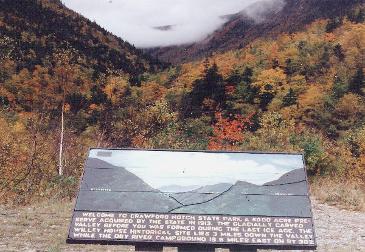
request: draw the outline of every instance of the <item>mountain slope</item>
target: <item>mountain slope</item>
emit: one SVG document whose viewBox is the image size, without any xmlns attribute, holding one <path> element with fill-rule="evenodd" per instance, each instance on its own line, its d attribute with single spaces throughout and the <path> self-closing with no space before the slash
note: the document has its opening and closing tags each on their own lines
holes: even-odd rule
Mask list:
<svg viewBox="0 0 365 252">
<path fill-rule="evenodd" d="M 192 191 L 188 192 L 178 193 L 172 194 L 169 196 L 175 199 L 180 203 L 184 205 L 188 205 L 197 204 L 211 200 L 224 192 L 228 190 L 232 187 L 232 184 L 226 183 L 219 183 L 221 184 L 210 185 L 204 186 Z"/>
<path fill-rule="evenodd" d="M 161 192 L 172 193 L 177 193 L 188 192 L 193 190 L 197 188 L 199 186 L 190 186 L 172 185 L 167 185 L 169 186 L 164 186 L 157 189 L 161 191 Z"/>
<path fill-rule="evenodd" d="M 174 213 L 212 214 L 251 215 L 276 216 L 290 216 L 311 217 L 310 206 L 305 179 L 304 169 L 297 169 L 284 174 L 280 179 L 265 184 L 261 186 L 253 184 L 243 181 L 239 181 L 224 192 L 208 199 L 201 196 L 199 201 L 198 199 L 199 195 L 187 199 L 183 198 L 178 201 L 185 205 L 171 211 Z M 284 184 L 276 184 L 281 181 Z M 288 208 L 289 204 L 293 207 Z M 300 187 L 296 185 L 300 183 Z"/>
<path fill-rule="evenodd" d="M 340 17 L 344 15 L 358 3 L 363 3 L 365 0 L 285 0 L 285 5 L 281 12 L 269 5 L 269 11 L 256 14 L 256 20 L 258 17 L 259 23 L 244 11 L 231 15 L 229 21 L 220 29 L 215 32 L 203 41 L 189 45 L 149 49 L 148 52 L 162 60 L 174 63 L 180 63 L 208 56 L 216 52 L 239 48 L 245 46 L 257 38 L 268 37 L 272 37 L 284 32 L 291 33 L 302 29 L 315 20 L 321 18 L 327 18 Z M 261 6 L 268 5 L 268 1 L 262 1 L 248 8 L 256 9 L 258 4 Z"/>
<path fill-rule="evenodd" d="M 162 65 L 128 43 L 108 32 L 96 24 L 67 8 L 59 0 L 0 0 L 0 36 L 9 38 L 15 50 L 13 50 L 13 58 L 17 59 L 19 69 L 26 67 L 30 69 L 36 65 L 42 65 L 47 64 L 51 61 L 54 53 L 64 50 L 76 50 L 79 63 L 86 67 L 92 68 L 97 73 L 104 73 L 109 70 L 113 71 L 117 70 L 132 75 L 139 75 L 146 71 L 154 71 L 159 69 Z"/>
<path fill-rule="evenodd" d="M 87 161 L 87 167 L 85 171 L 76 205 L 76 209 L 80 210 L 99 211 L 115 211 L 138 212 L 166 212 L 181 205 L 173 199 L 155 189 L 150 186 L 140 178 L 123 167 L 118 167 L 97 158 L 89 158 Z"/>
<path fill-rule="evenodd" d="M 122 192 L 130 192 L 134 191 L 141 192 L 159 192 L 150 186 L 140 178 L 123 167 L 118 167 L 113 165 L 109 163 L 96 158 L 89 158 L 87 161 L 87 169 L 86 169 L 81 187 L 82 190 L 91 190 L 106 189 L 111 191 Z"/>
</svg>

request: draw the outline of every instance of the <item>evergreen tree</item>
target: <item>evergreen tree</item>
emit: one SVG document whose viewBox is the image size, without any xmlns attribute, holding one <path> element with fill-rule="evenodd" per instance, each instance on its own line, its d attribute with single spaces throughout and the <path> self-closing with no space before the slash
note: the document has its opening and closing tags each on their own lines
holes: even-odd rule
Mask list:
<svg viewBox="0 0 365 252">
<path fill-rule="evenodd" d="M 275 69 L 281 66 L 280 65 L 280 64 L 278 59 L 273 59 L 272 62 L 272 68 Z"/>
<path fill-rule="evenodd" d="M 364 95 L 364 93 L 363 89 L 365 86 L 365 79 L 363 69 L 362 67 L 359 67 L 356 72 L 355 76 L 354 76 L 349 84 L 349 90 L 350 92 L 362 95 Z"/>
<path fill-rule="evenodd" d="M 287 58 L 285 62 L 284 73 L 287 75 L 292 75 L 296 72 L 297 72 L 298 69 L 296 64 L 294 63 L 292 59 L 288 58 L 288 60 Z"/>
<path fill-rule="evenodd" d="M 187 113 L 193 116 L 200 116 L 204 112 L 214 112 L 212 111 L 202 111 L 202 106 L 205 100 L 209 99 L 214 102 L 213 106 L 215 107 L 219 106 L 221 108 L 225 106 L 225 87 L 223 77 L 219 73 L 217 65 L 213 64 L 210 68 L 207 64 L 202 78 L 194 81 L 193 85 L 193 89 L 190 94 L 186 97 L 185 102 Z"/>
<path fill-rule="evenodd" d="M 236 95 L 236 100 L 242 100 L 249 103 L 253 104 L 254 102 L 255 97 L 257 96 L 258 90 L 257 88 L 252 86 L 252 82 L 253 72 L 252 68 L 248 67 L 246 67 L 243 72 L 241 78 L 240 77 L 241 81 L 237 86 L 236 91 L 235 97 Z"/>
<path fill-rule="evenodd" d="M 265 88 L 265 92 L 261 93 L 259 97 L 260 103 L 260 107 L 263 111 L 267 111 L 267 108 L 268 106 L 272 101 L 274 97 L 274 94 L 272 93 L 273 87 L 269 84 L 267 84 Z"/>
<path fill-rule="evenodd" d="M 253 72 L 252 68 L 248 67 L 247 66 L 244 70 L 243 74 L 242 75 L 242 82 L 243 80 L 246 84 L 250 85 L 252 82 Z"/>
<path fill-rule="evenodd" d="M 336 76 L 334 82 L 332 90 L 334 100 L 335 99 L 339 99 L 343 97 L 347 91 L 347 86 L 340 78 Z"/>
<path fill-rule="evenodd" d="M 232 73 L 227 79 L 226 82 L 229 84 L 237 85 L 242 81 L 242 77 L 241 75 L 237 69 L 235 69 Z"/>
<path fill-rule="evenodd" d="M 345 58 L 345 55 L 343 51 L 343 49 L 341 45 L 342 44 L 337 44 L 334 48 L 333 50 L 335 55 L 341 63 Z"/>
<path fill-rule="evenodd" d="M 336 18 L 332 18 L 328 23 L 326 27 L 326 32 L 329 33 L 333 32 L 335 29 L 342 25 L 343 21 L 342 18 L 338 17 L 334 17 Z"/>
<path fill-rule="evenodd" d="M 297 95 L 292 88 L 290 88 L 288 93 L 284 96 L 282 105 L 285 107 L 291 106 L 297 104 L 297 100 L 298 96 Z"/>
<path fill-rule="evenodd" d="M 325 45 L 323 53 L 320 59 L 320 63 L 321 69 L 319 69 L 322 73 L 323 71 L 323 69 L 329 68 L 331 66 L 329 62 L 330 61 L 330 57 L 329 48 L 326 46 Z"/>
</svg>

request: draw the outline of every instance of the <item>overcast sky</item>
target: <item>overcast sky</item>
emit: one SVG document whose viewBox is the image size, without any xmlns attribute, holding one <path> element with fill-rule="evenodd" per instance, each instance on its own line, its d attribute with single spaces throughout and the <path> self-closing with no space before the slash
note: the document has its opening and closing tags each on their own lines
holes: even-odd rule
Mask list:
<svg viewBox="0 0 365 252">
<path fill-rule="evenodd" d="M 236 13 L 257 2 L 261 2 L 258 0 L 62 0 L 66 6 L 80 13 L 116 35 L 138 47 L 150 47 L 175 45 L 189 43 L 201 40 L 205 38 L 225 23 L 225 19 L 220 18 L 224 15 Z M 171 26 L 171 30 L 163 31 L 155 27 Z M 265 0 L 268 1 L 274 1 L 279 3 L 284 0 Z"/>
<path fill-rule="evenodd" d="M 191 186 L 198 186 L 213 185 L 221 183 L 228 183 L 233 184 L 239 181 L 244 181 L 260 185 L 277 179 L 289 171 L 296 169 L 303 168 L 303 160 L 301 155 L 263 154 L 217 153 L 187 152 L 144 151 L 132 151 L 114 150 L 111 157 L 104 157 L 97 154 L 100 150 L 95 149 L 90 152 L 90 157 L 100 159 L 117 166 L 123 167 L 139 177 L 154 188 L 159 188 L 170 185 Z"/>
</svg>

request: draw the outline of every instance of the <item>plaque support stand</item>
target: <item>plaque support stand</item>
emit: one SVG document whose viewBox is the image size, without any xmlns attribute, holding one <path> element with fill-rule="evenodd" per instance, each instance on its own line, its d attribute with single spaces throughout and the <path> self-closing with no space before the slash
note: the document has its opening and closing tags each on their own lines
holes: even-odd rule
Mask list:
<svg viewBox="0 0 365 252">
<path fill-rule="evenodd" d="M 234 248 L 230 248 L 230 252 L 257 252 L 257 249 L 249 249 L 242 247 L 232 247 Z"/>
<path fill-rule="evenodd" d="M 179 246 L 178 248 L 178 252 L 215 252 L 215 247 L 207 245 L 185 245 L 183 246 Z"/>
<path fill-rule="evenodd" d="M 214 252 L 216 251 L 216 247 L 212 246 L 202 245 L 187 245 L 185 246 L 179 246 L 178 248 L 178 252 Z M 249 249 L 242 247 L 234 247 L 229 249 L 230 252 L 257 252 L 257 249 Z"/>
<path fill-rule="evenodd" d="M 182 245 L 184 246 L 179 246 L 177 249 L 178 252 L 215 252 L 216 250 L 217 249 L 213 246 L 205 245 Z M 141 244 L 135 246 L 135 251 L 138 252 L 163 252 L 163 247 L 162 245 L 154 244 Z M 228 250 L 231 252 L 257 252 L 257 249 L 249 249 L 242 247 L 232 247 Z"/>
<path fill-rule="evenodd" d="M 182 245 L 184 246 L 180 246 L 177 248 L 177 252 L 215 252 L 216 250 L 217 249 L 213 246 L 205 245 Z M 139 245 L 135 245 L 135 251 L 138 252 L 163 252 L 163 246 L 154 244 L 143 244 Z M 229 249 L 230 252 L 257 252 L 257 250 L 255 249 L 249 249 L 242 247 L 234 247 Z"/>
<path fill-rule="evenodd" d="M 135 247 L 135 251 L 138 252 L 161 252 L 163 251 L 163 247 L 162 245 L 154 244 L 143 244 L 139 245 L 136 245 Z"/>
</svg>

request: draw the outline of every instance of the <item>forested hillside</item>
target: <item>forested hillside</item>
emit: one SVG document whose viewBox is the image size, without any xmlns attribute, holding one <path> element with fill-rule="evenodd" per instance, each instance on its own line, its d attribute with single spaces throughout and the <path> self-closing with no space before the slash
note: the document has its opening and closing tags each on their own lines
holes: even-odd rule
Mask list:
<svg viewBox="0 0 365 252">
<path fill-rule="evenodd" d="M 142 74 L 160 71 L 167 66 L 149 56 L 80 15 L 68 9 L 59 0 L 0 0 L 0 130 L 0 173 L 0 191 L 6 191 L 10 189 L 11 193 L 5 197 L 0 194 L 0 199 L 5 200 L 10 196 L 24 195 L 20 201 L 34 193 L 38 193 L 61 183 L 69 183 L 76 185 L 85 151 L 84 147 L 95 145 L 92 143 L 87 143 L 80 139 L 80 134 L 90 126 L 98 123 L 103 115 L 96 107 L 108 105 L 104 82 L 108 82 L 110 74 L 115 74 L 129 85 L 140 85 Z M 66 127 L 65 150 L 73 155 L 64 159 L 66 177 L 57 177 L 57 151 L 60 138 L 61 115 L 66 113 L 66 120 L 72 121 L 72 127 Z M 91 133 L 90 140 L 95 140 L 95 135 Z M 66 121 L 66 126 L 71 125 Z M 77 175 L 73 177 L 67 175 Z"/>
<path fill-rule="evenodd" d="M 96 79 L 100 74 L 117 70 L 130 75 L 131 79 L 138 79 L 138 75 L 147 71 L 151 71 L 159 70 L 161 64 L 147 55 L 143 54 L 141 50 L 134 48 L 133 46 L 100 27 L 95 23 L 68 9 L 59 0 L 0 0 L 0 29 L 3 42 L 1 46 L 8 46 L 8 49 L 13 49 L 11 55 L 16 61 L 18 70 L 23 68 L 32 69 L 37 65 L 45 65 L 54 64 L 53 59 L 54 54 L 60 52 L 68 52 L 73 50 L 75 54 L 72 61 L 85 68 L 92 69 L 94 79 Z"/>
<path fill-rule="evenodd" d="M 96 54 L 91 57 L 87 51 L 94 46 L 92 39 L 86 40 L 74 33 L 75 40 L 68 41 L 62 34 L 64 42 L 44 43 L 44 49 L 53 44 L 51 53 L 39 54 L 43 49 L 23 49 L 28 43 L 19 43 L 28 40 L 43 43 L 36 31 L 20 38 L 10 32 L 16 30 L 21 31 L 20 24 L 6 25 L 11 21 L 2 17 L 11 15 L 11 20 L 27 20 L 24 15 L 16 11 L 3 13 L 0 24 L 2 33 L 6 32 L 7 36 L 1 36 L 0 90 L 0 183 L 0 201 L 23 203 L 42 197 L 73 197 L 82 171 L 83 161 L 88 147 L 105 146 L 147 148 L 281 151 L 290 152 L 305 152 L 309 175 L 313 177 L 327 176 L 364 185 L 365 177 L 365 5 L 357 4 L 344 15 L 316 20 L 296 32 L 282 31 L 275 36 L 258 38 L 239 49 L 216 54 L 206 59 L 174 66 L 155 72 L 161 66 L 148 60 L 147 56 L 139 56 L 133 48 L 126 53 L 128 67 L 123 68 L 116 64 L 110 54 Z M 64 140 L 62 158 L 63 174 L 59 175 L 59 149 L 61 138 L 62 113 L 64 117 Z M 106 42 L 92 29 L 97 25 L 90 23 L 91 30 L 84 36 L 96 36 L 108 48 L 112 48 L 115 42 Z M 70 31 L 74 29 L 78 21 L 68 21 Z M 119 51 L 130 47 L 120 41 Z M 133 75 L 129 68 L 138 69 L 138 75 Z M 143 62 L 144 68 L 138 68 L 136 62 Z M 48 2 L 42 8 L 47 8 L 55 3 Z"/>
</svg>

